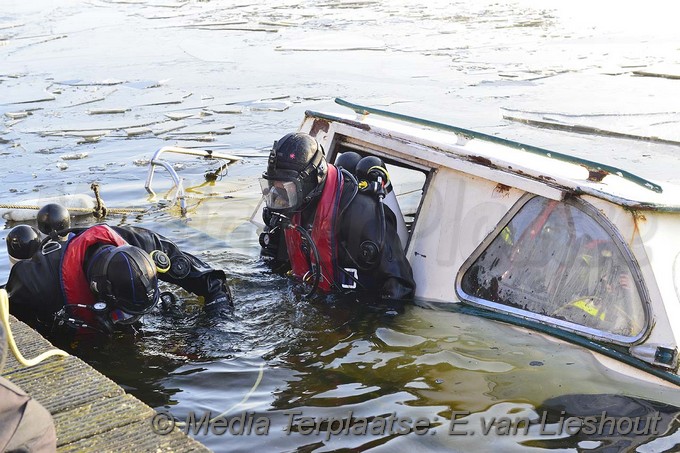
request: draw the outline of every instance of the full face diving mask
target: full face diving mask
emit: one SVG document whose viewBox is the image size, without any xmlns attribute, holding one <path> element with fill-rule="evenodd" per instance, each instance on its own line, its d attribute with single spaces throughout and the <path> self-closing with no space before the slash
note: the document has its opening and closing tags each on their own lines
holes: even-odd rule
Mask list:
<svg viewBox="0 0 680 453">
<path fill-rule="evenodd" d="M 286 210 L 293 210 L 300 205 L 304 195 L 302 184 L 296 171 L 284 171 L 277 172 L 277 179 L 269 179 L 265 175 L 259 180 L 266 205 L 269 209 L 281 211 Z M 295 175 L 286 177 L 280 173 L 291 173 Z"/>
<path fill-rule="evenodd" d="M 320 165 L 323 158 L 323 152 L 320 148 L 311 160 L 302 171 L 298 172 L 294 170 L 276 169 L 270 169 L 264 173 L 260 179 L 260 183 L 266 206 L 270 209 L 276 211 L 296 211 L 318 193 L 316 189 L 320 186 L 319 175 L 321 170 Z"/>
</svg>

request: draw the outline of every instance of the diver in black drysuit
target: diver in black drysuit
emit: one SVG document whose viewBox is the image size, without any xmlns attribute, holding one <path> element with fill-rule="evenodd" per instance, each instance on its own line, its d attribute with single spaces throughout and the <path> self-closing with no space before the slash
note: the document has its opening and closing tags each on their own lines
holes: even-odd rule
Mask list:
<svg viewBox="0 0 680 453">
<path fill-rule="evenodd" d="M 76 324 L 63 321 L 71 315 L 62 311 L 67 302 L 63 286 L 64 255 L 70 241 L 96 227 L 100 230 L 103 225 L 86 228 L 71 228 L 57 232 L 52 232 L 50 244 L 45 240 L 29 259 L 22 259 L 12 266 L 6 287 L 10 301 L 10 313 L 32 326 L 48 333 L 58 324 L 79 328 L 80 321 L 76 319 Z M 159 250 L 169 257 L 171 265 L 168 271 L 157 274 L 158 279 L 181 287 L 188 291 L 205 298 L 205 307 L 209 310 L 232 306 L 232 296 L 223 271 L 214 269 L 196 257 L 180 250 L 178 246 L 168 239 L 148 229 L 137 227 L 108 227 L 121 237 L 128 245 L 140 248 L 148 253 Z M 93 257 L 105 244 L 97 242 L 87 248 L 79 271 L 86 273 Z M 91 331 L 111 331 L 112 325 L 93 325 Z M 154 272 L 152 285 L 157 289 L 156 273 Z M 149 301 L 150 309 L 158 301 Z"/>
<path fill-rule="evenodd" d="M 381 212 L 381 205 L 375 193 L 358 188 L 357 180 L 346 170 L 338 169 L 344 181 L 338 203 L 338 216 L 334 233 L 337 245 L 335 250 L 337 262 L 336 279 L 332 288 L 337 292 L 355 291 L 359 293 L 377 296 L 382 300 L 397 301 L 411 300 L 414 296 L 415 286 L 410 265 L 407 260 L 396 229 L 396 216 L 388 206 L 383 206 L 384 216 Z M 260 241 L 262 248 L 261 256 L 279 273 L 290 269 L 290 259 L 283 228 L 276 224 L 279 210 L 264 208 L 263 217 L 266 227 Z M 307 156 L 302 163 L 293 162 L 289 167 L 302 167 L 308 165 L 319 148 L 315 140 L 307 135 L 297 133 L 292 140 L 281 139 L 274 147 L 272 153 L 278 152 L 278 162 L 270 163 L 266 175 L 270 181 L 276 178 L 277 166 L 282 167 L 282 161 L 288 158 L 291 150 Z M 300 226 L 307 231 L 312 231 L 316 212 L 321 196 L 317 195 L 300 208 Z M 303 243 L 303 253 L 309 257 L 313 252 Z M 312 172 L 309 176 L 313 180 L 317 175 Z M 284 211 L 289 217 L 292 211 Z M 323 161 L 319 166 L 329 165 Z"/>
</svg>

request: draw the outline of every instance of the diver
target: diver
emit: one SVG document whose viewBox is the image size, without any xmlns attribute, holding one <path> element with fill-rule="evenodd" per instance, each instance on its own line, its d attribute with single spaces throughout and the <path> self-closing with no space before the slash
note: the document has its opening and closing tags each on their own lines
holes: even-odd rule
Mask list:
<svg viewBox="0 0 680 453">
<path fill-rule="evenodd" d="M 356 167 L 356 172 L 366 177 L 360 183 L 350 171 L 327 163 L 324 150 L 313 137 L 304 133 L 290 133 L 275 142 L 269 156 L 267 169 L 260 180 L 266 206 L 263 211 L 265 230 L 260 236 L 261 256 L 275 271 L 284 272 L 290 269 L 290 275 L 311 285 L 308 295 L 318 291 L 325 293 L 344 293 L 355 292 L 376 296 L 385 301 L 401 301 L 413 299 L 415 289 L 415 282 L 396 229 L 396 217 L 392 210 L 384 204 L 389 177 L 380 159 L 369 157 L 344 165 Z"/>
<path fill-rule="evenodd" d="M 30 325 L 47 333 L 63 327 L 81 333 L 96 332 L 107 333 L 133 325 L 156 305 L 161 297 L 158 279 L 176 285 L 205 299 L 205 309 L 209 311 L 221 310 L 232 305 L 232 296 L 223 271 L 214 269 L 198 258 L 181 250 L 170 240 L 150 230 L 138 227 L 119 227 L 100 224 L 86 228 L 71 228 L 69 211 L 62 206 L 54 203 L 43 206 L 38 214 L 38 229 L 47 236 L 42 240 L 38 231 L 27 225 L 18 225 L 9 232 L 6 241 L 12 265 L 6 287 L 10 302 L 10 313 Z"/>
</svg>

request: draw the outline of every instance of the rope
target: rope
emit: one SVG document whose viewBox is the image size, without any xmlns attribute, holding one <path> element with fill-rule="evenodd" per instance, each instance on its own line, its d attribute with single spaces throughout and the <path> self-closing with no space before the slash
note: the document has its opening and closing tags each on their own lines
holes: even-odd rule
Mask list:
<svg viewBox="0 0 680 453">
<path fill-rule="evenodd" d="M 116 215 L 120 215 L 140 213 L 145 213 L 150 210 L 147 208 L 110 208 L 105 206 L 99 192 L 99 187 L 97 183 L 92 183 L 91 188 L 95 195 L 95 200 L 96 204 L 94 208 L 72 207 L 67 208 L 69 212 L 91 214 L 97 218 L 102 218 L 109 214 Z M 16 204 L 0 203 L 0 209 L 7 210 L 17 209 L 34 210 L 39 210 L 44 206 Z M 223 191 L 219 195 L 220 197 L 226 194 L 237 192 L 254 186 L 256 184 L 252 183 L 242 187 L 237 187 Z M 203 195 L 196 195 L 189 193 L 192 188 L 188 188 L 185 194 L 185 199 L 205 199 L 214 197 Z M 195 187 L 201 187 L 212 181 L 207 182 Z M 172 207 L 169 206 L 162 209 L 168 209 Z"/>
<path fill-rule="evenodd" d="M 107 208 L 104 204 L 99 191 L 99 184 L 95 182 L 91 184 L 90 188 L 93 190 L 96 204 L 94 209 L 77 207 L 71 207 L 67 208 L 69 212 L 90 213 L 98 219 L 102 218 L 109 214 L 147 213 L 147 208 Z M 43 206 L 31 205 L 5 204 L 0 204 L 0 209 L 17 209 L 40 210 Z"/>
<path fill-rule="evenodd" d="M 105 208 L 107 214 L 117 214 L 138 213 L 142 213 L 147 212 L 147 208 Z M 38 210 L 42 208 L 42 206 L 32 205 L 6 204 L 0 204 L 0 209 L 17 209 Z M 91 213 L 96 216 L 97 208 L 93 209 L 87 208 L 73 207 L 69 207 L 68 210 L 70 212 Z"/>
<path fill-rule="evenodd" d="M 29 367 L 36 365 L 48 358 L 52 356 L 68 356 L 69 354 L 64 351 L 57 349 L 49 350 L 32 359 L 25 359 L 19 350 L 16 344 L 10 327 L 9 318 L 9 299 L 5 289 L 0 289 L 0 320 L 6 332 L 9 346 L 18 362 L 24 366 Z"/>
<path fill-rule="evenodd" d="M 113 214 L 117 213 L 121 214 L 128 213 L 142 213 L 148 210 L 145 208 L 106 208 L 106 213 Z M 42 208 L 42 206 L 32 205 L 8 204 L 0 204 L 0 209 L 27 209 L 38 210 Z M 67 211 L 71 212 L 94 213 L 95 209 L 75 207 L 69 207 Z"/>
<path fill-rule="evenodd" d="M 107 209 L 104 204 L 100 196 L 99 189 L 99 184 L 95 182 L 90 186 L 94 193 L 96 202 L 96 205 L 93 213 L 96 218 L 100 219 L 106 216 L 107 212 Z"/>
</svg>

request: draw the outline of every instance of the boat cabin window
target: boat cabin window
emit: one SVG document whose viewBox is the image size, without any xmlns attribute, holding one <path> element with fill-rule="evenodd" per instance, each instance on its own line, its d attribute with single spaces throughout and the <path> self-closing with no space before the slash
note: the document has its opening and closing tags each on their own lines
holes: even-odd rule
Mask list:
<svg viewBox="0 0 680 453">
<path fill-rule="evenodd" d="M 386 196 L 384 203 L 394 212 L 397 219 L 397 229 L 404 248 L 413 229 L 419 207 L 421 202 L 429 172 L 389 158 L 377 156 L 381 158 L 389 175 L 392 187 L 392 191 Z M 372 156 L 370 152 L 349 147 L 344 145 L 337 146 L 332 163 L 343 162 L 343 154 L 348 152 L 357 153 L 361 157 Z"/>
<path fill-rule="evenodd" d="M 539 319 L 557 325 L 622 342 L 632 342 L 643 333 L 646 326 L 646 312 L 641 295 L 642 284 L 639 271 L 630 253 L 604 220 L 595 220 L 599 214 L 595 210 L 576 200 L 556 201 L 536 196 L 527 202 L 507 221 L 498 227 L 492 240 L 485 241 L 473 257 L 473 262 L 466 268 L 459 282 L 460 298 L 526 317 Z"/>
</svg>

